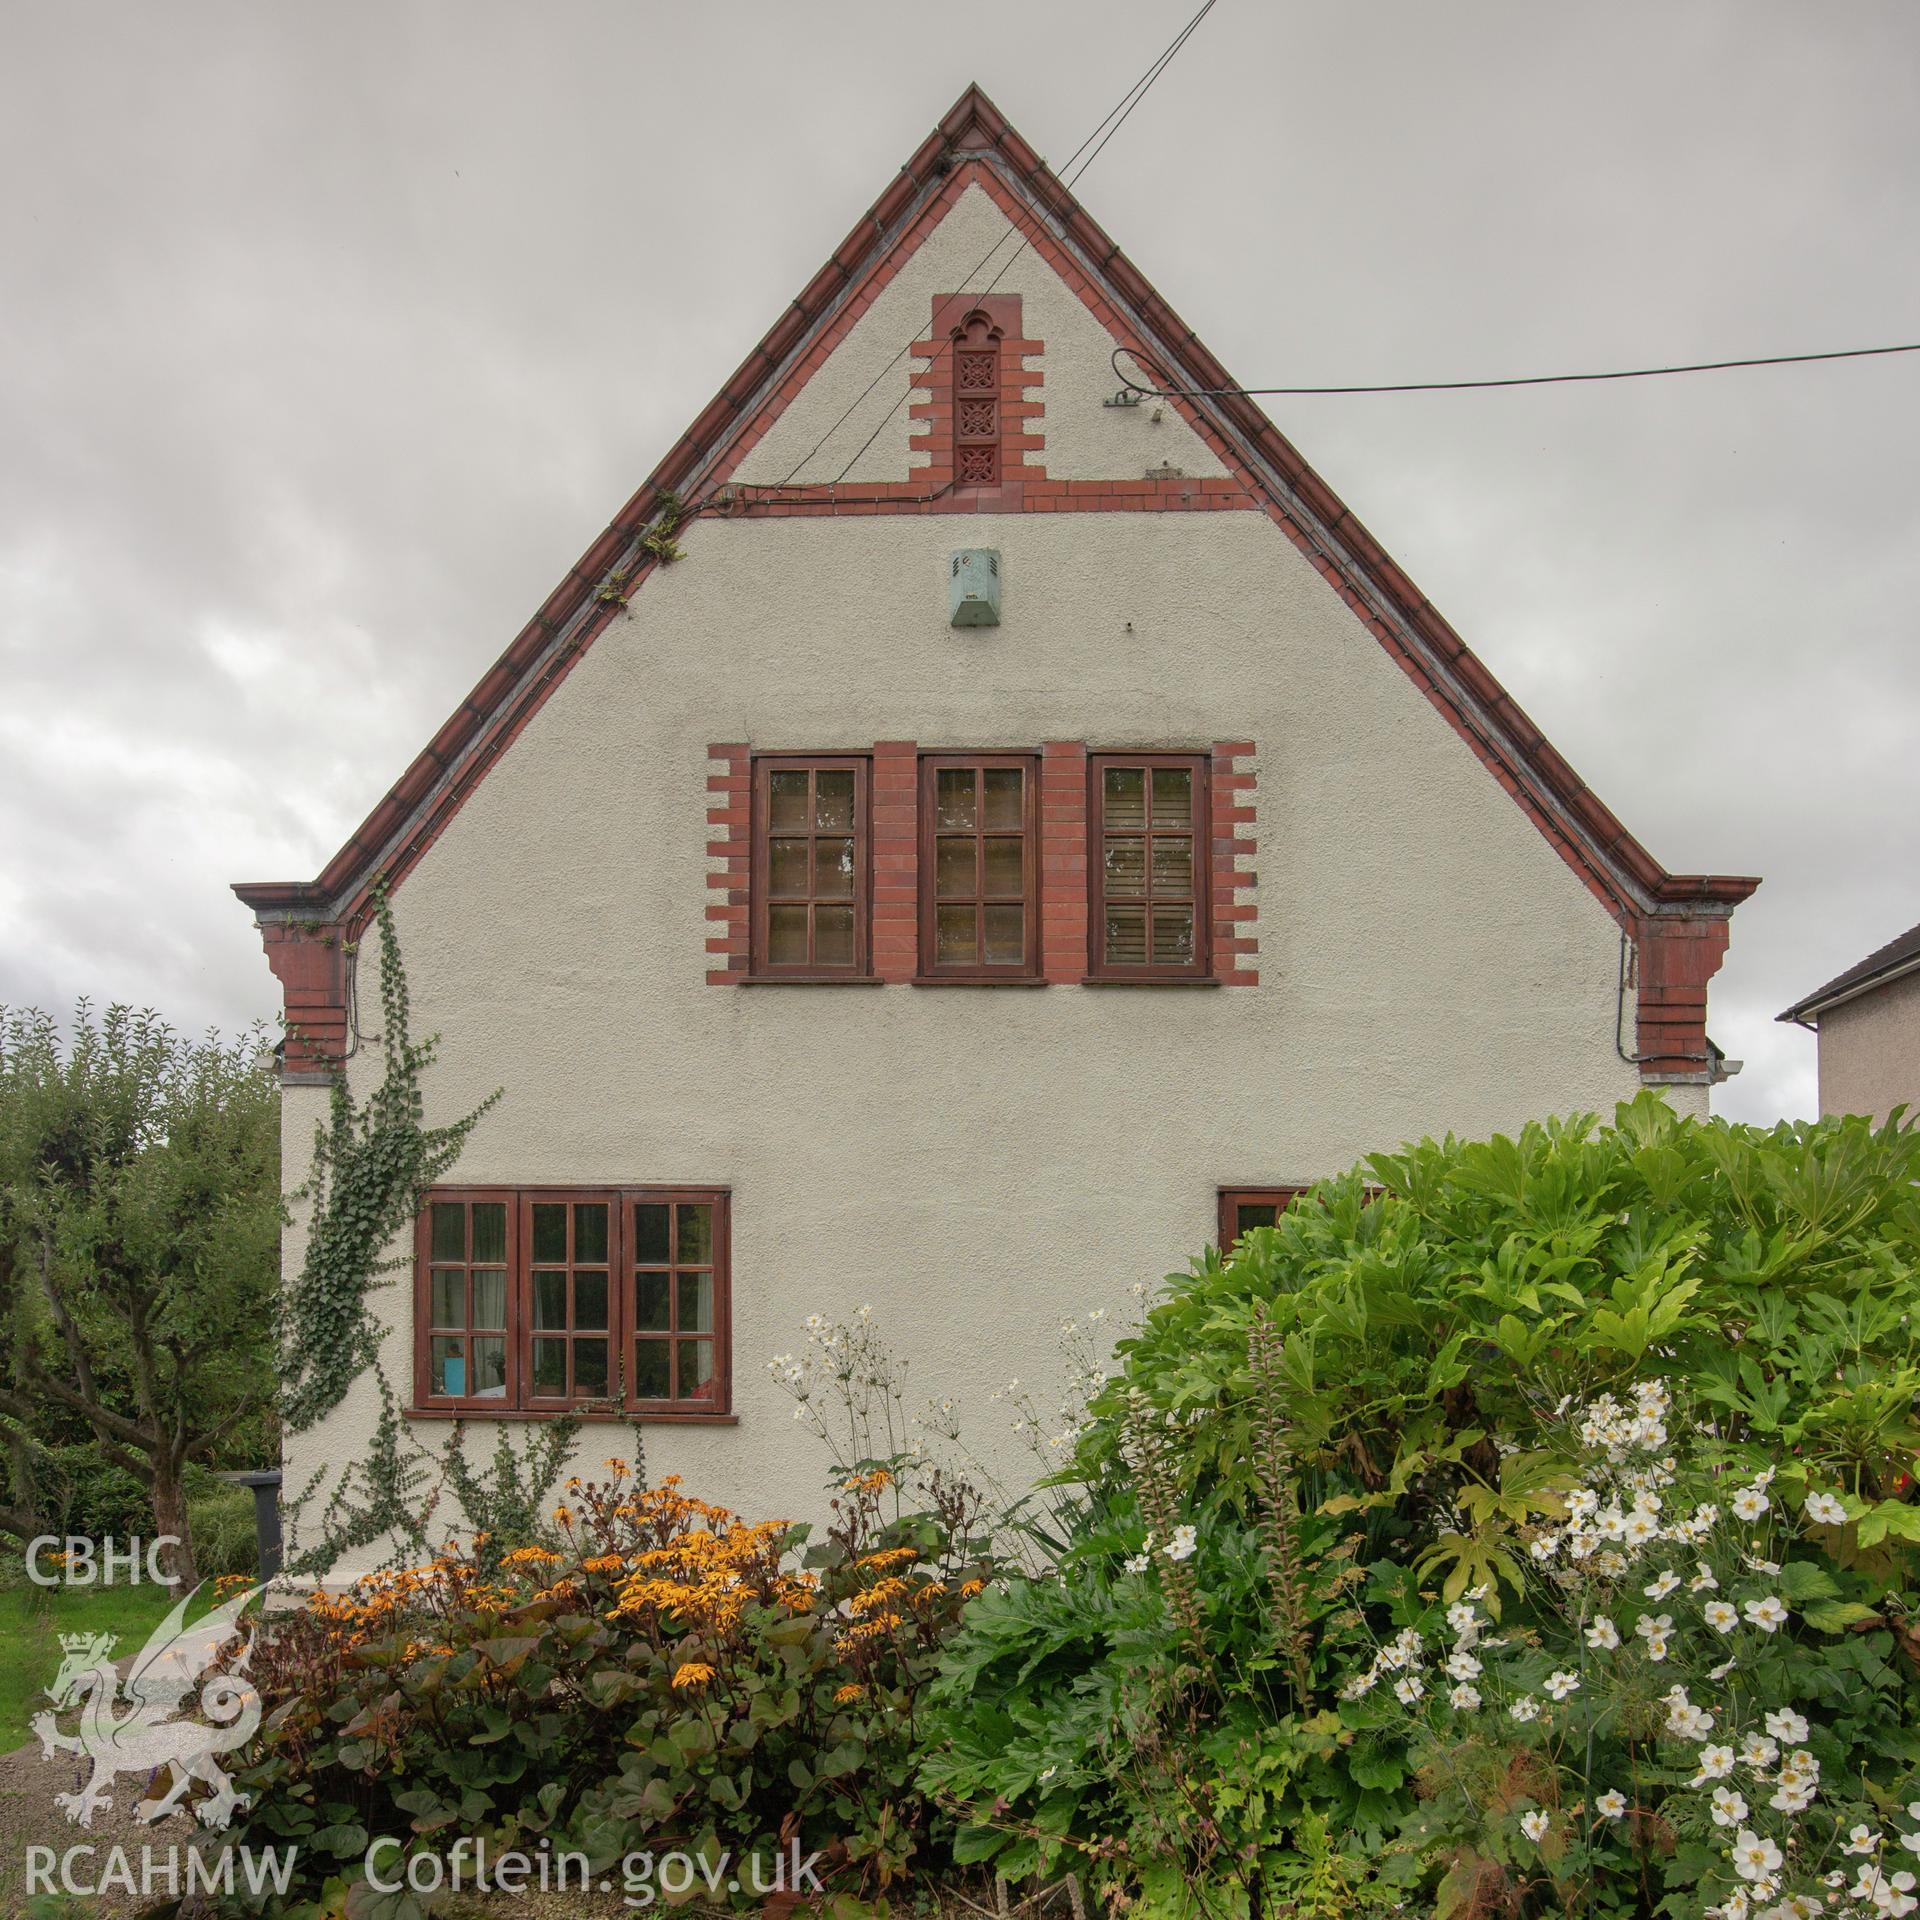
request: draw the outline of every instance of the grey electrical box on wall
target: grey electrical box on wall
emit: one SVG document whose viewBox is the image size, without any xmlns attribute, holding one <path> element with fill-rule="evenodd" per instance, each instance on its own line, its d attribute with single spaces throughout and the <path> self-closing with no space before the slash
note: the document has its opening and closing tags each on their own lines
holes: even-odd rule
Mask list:
<svg viewBox="0 0 1920 1920">
<path fill-rule="evenodd" d="M 960 550 L 952 555 L 950 567 L 950 624 L 956 627 L 983 627 L 999 625 L 1001 595 L 998 551 L 989 549 Z"/>
</svg>

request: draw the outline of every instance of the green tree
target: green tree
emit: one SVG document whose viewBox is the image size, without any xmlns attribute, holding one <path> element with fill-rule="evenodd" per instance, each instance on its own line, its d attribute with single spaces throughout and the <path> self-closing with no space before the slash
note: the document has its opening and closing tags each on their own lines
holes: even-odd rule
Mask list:
<svg viewBox="0 0 1920 1920">
<path fill-rule="evenodd" d="M 53 1415 L 84 1424 L 106 1460 L 133 1475 L 150 1493 L 155 1534 L 175 1536 L 167 1570 L 190 1583 L 197 1577 L 185 1498 L 185 1471 L 272 1413 L 280 1200 L 278 1095 L 263 1032 L 190 1042 L 151 1013 L 114 1005 L 99 1019 L 83 1001 L 67 1041 L 44 1012 L 0 1010 L 0 1420 L 29 1437 Z M 17 1533 L 37 1518 L 16 1473 L 0 1526 Z"/>
</svg>

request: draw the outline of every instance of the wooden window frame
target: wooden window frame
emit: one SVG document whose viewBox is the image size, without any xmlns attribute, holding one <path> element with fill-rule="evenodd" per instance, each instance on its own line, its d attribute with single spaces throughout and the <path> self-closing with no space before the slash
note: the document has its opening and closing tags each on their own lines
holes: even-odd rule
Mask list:
<svg viewBox="0 0 1920 1920">
<path fill-rule="evenodd" d="M 699 1262 L 682 1262 L 670 1237 L 667 1262 L 644 1262 L 649 1271 L 663 1269 L 668 1273 L 669 1330 L 642 1334 L 637 1325 L 637 1250 L 626 1245 L 634 1204 L 711 1204 L 713 1229 L 709 1263 L 713 1288 L 711 1336 L 714 1362 L 712 1404 L 677 1398 L 642 1400 L 629 1394 L 626 1404 L 640 1413 L 673 1414 L 683 1418 L 731 1411 L 730 1195 L 728 1189 L 703 1187 L 628 1189 L 622 1196 L 623 1285 L 627 1296 L 621 1359 L 624 1386 L 638 1380 L 638 1348 L 642 1340 L 667 1345 L 670 1382 L 676 1365 L 679 1279 L 684 1271 L 701 1267 Z"/>
<path fill-rule="evenodd" d="M 414 1300 L 414 1417 L 496 1418 L 514 1420 L 572 1417 L 732 1422 L 731 1319 L 731 1190 L 728 1186 L 624 1183 L 610 1186 L 440 1186 L 426 1192 L 415 1225 Z M 637 1398 L 631 1390 L 637 1374 L 634 1273 L 638 1264 L 629 1245 L 633 1206 L 658 1203 L 712 1205 L 713 1393 L 709 1400 Z M 601 1203 L 609 1204 L 608 1295 L 609 1393 L 535 1399 L 532 1392 L 533 1312 L 532 1206 L 539 1204 Z M 431 1388 L 432 1208 L 435 1203 L 502 1203 L 506 1209 L 506 1395 L 499 1397 L 434 1395 Z M 580 1265 L 597 1272 L 600 1262 L 568 1260 L 570 1317 L 573 1271 Z M 681 1263 L 670 1258 L 669 1271 L 677 1277 Z M 569 1325 L 568 1344 L 583 1336 Z M 470 1223 L 466 1270 L 472 1267 Z M 569 1253 L 574 1228 L 569 1214 Z"/>
<path fill-rule="evenodd" d="M 1217 1233 L 1219 1250 L 1228 1255 L 1241 1236 L 1238 1227 L 1238 1212 L 1242 1205 L 1273 1205 L 1278 1212 L 1283 1212 L 1308 1190 L 1307 1184 L 1282 1186 L 1244 1187 L 1221 1187 L 1218 1191 Z"/>
<path fill-rule="evenodd" d="M 749 980 L 798 984 L 831 984 L 872 981 L 872 938 L 871 755 L 864 753 L 766 753 L 752 756 L 750 830 L 751 834 Z M 777 771 L 850 771 L 854 778 L 854 887 L 852 896 L 854 959 L 850 965 L 776 964 L 769 961 L 771 889 L 771 775 Z M 805 902 L 811 911 L 822 904 L 839 905 L 809 893 Z M 809 828 L 809 841 L 820 836 L 817 828 Z"/>
<path fill-rule="evenodd" d="M 424 1197 L 415 1224 L 415 1403 L 478 1416 L 515 1411 L 521 1402 L 520 1353 L 515 1329 L 519 1311 L 516 1293 L 520 1218 L 517 1189 L 472 1186 L 435 1188 Z M 469 1340 L 466 1365 L 470 1384 L 472 1367 L 471 1274 L 475 1264 L 471 1256 L 471 1207 L 476 1204 L 502 1204 L 505 1210 L 505 1327 L 500 1330 L 505 1340 L 506 1393 L 500 1397 L 468 1393 L 456 1396 L 431 1394 L 432 1310 L 432 1274 L 436 1265 L 452 1265 L 432 1259 L 432 1207 L 434 1202 L 463 1204 L 468 1210 L 467 1257 L 460 1265 L 467 1276 L 468 1323 L 461 1331 Z"/>
<path fill-rule="evenodd" d="M 1213 841 L 1212 834 L 1210 756 L 1204 752 L 1132 752 L 1114 749 L 1088 755 L 1087 839 L 1088 845 L 1088 984 L 1195 984 L 1212 982 L 1211 899 Z M 1106 918 L 1104 773 L 1111 767 L 1139 767 L 1149 770 L 1146 837 L 1151 841 L 1151 770 L 1181 767 L 1192 774 L 1192 902 L 1194 913 L 1194 948 L 1192 961 L 1178 967 L 1152 963 L 1132 965 L 1109 962 L 1106 955 Z M 1148 910 L 1147 937 L 1151 947 L 1151 894 L 1141 900 Z M 1151 846 L 1146 867 L 1151 881 Z"/>
<path fill-rule="evenodd" d="M 1018 751 L 940 751 L 920 755 L 918 780 L 919 962 L 916 984 L 985 984 L 1038 983 L 1042 982 L 1040 876 L 1040 755 Z M 979 776 L 990 770 L 1018 770 L 1023 774 L 1022 855 L 1023 957 L 1017 962 L 990 963 L 982 959 L 966 965 L 944 964 L 938 960 L 936 874 L 938 829 L 936 799 L 940 771 L 969 768 Z M 976 847 L 990 836 L 978 801 L 984 783 L 976 787 Z M 981 909 L 988 903 L 983 892 L 976 892 L 971 902 Z M 976 935 L 976 947 L 983 950 L 984 930 Z"/>
</svg>

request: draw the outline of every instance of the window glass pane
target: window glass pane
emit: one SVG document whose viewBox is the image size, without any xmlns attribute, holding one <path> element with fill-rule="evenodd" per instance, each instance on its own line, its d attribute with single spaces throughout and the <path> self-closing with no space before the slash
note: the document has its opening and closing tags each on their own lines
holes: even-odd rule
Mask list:
<svg viewBox="0 0 1920 1920">
<path fill-rule="evenodd" d="M 568 1342 L 563 1338 L 535 1339 L 533 1343 L 533 1392 L 544 1397 L 564 1396 L 566 1390 L 566 1359 Z"/>
<path fill-rule="evenodd" d="M 533 1275 L 534 1297 L 533 1325 L 537 1328 L 550 1329 L 564 1328 L 567 1324 L 566 1313 L 567 1295 L 565 1271 L 540 1271 Z"/>
<path fill-rule="evenodd" d="M 634 1258 L 638 1263 L 666 1262 L 669 1258 L 669 1232 L 670 1208 L 667 1204 L 639 1202 L 634 1204 Z"/>
<path fill-rule="evenodd" d="M 705 1272 L 686 1272 L 678 1277 L 678 1326 L 682 1332 L 712 1332 L 712 1276 Z"/>
<path fill-rule="evenodd" d="M 777 831 L 805 831 L 809 825 L 808 789 L 810 775 L 804 770 L 773 770 L 769 779 L 769 806 L 770 826 Z"/>
<path fill-rule="evenodd" d="M 1142 965 L 1146 958 L 1145 909 L 1137 907 L 1108 908 L 1105 918 L 1105 957 L 1108 963 L 1118 965 Z"/>
<path fill-rule="evenodd" d="M 983 771 L 983 825 L 990 830 L 1020 830 L 1024 825 L 1024 769 L 990 768 Z"/>
<path fill-rule="evenodd" d="M 431 1273 L 430 1298 L 430 1325 L 442 1327 L 462 1327 L 466 1325 L 464 1271 L 437 1269 Z"/>
<path fill-rule="evenodd" d="M 608 1275 L 603 1271 L 577 1271 L 574 1276 L 574 1325 L 576 1329 L 605 1329 L 608 1325 Z"/>
<path fill-rule="evenodd" d="M 604 1262 L 608 1256 L 609 1207 L 605 1202 L 576 1203 L 574 1210 L 574 1241 L 573 1258 L 576 1263 Z"/>
<path fill-rule="evenodd" d="M 769 846 L 769 890 L 775 896 L 804 898 L 808 892 L 809 874 L 809 842 L 805 840 L 774 839 Z"/>
<path fill-rule="evenodd" d="M 1193 776 L 1190 768 L 1159 768 L 1152 769 L 1152 809 L 1154 825 L 1174 825 L 1191 821 Z"/>
<path fill-rule="evenodd" d="M 431 1210 L 431 1258 L 437 1261 L 462 1262 L 466 1259 L 465 1235 L 466 1225 L 466 1208 L 464 1203 L 435 1202 Z"/>
<path fill-rule="evenodd" d="M 706 1265 L 711 1263 L 713 1256 L 712 1215 L 713 1211 L 711 1203 L 683 1203 L 678 1208 L 677 1259 L 681 1264 Z"/>
<path fill-rule="evenodd" d="M 854 962 L 854 931 L 853 910 L 849 907 L 823 906 L 815 909 L 815 962 L 822 967 L 851 966 Z"/>
<path fill-rule="evenodd" d="M 1151 853 L 1152 875 L 1152 892 L 1157 895 L 1191 896 L 1192 890 L 1192 840 L 1185 835 L 1154 839 Z"/>
<path fill-rule="evenodd" d="M 1279 1207 L 1270 1203 L 1240 1203 L 1236 1210 L 1236 1236 L 1254 1228 L 1271 1227 L 1276 1224 Z"/>
<path fill-rule="evenodd" d="M 671 1397 L 670 1373 L 671 1343 L 665 1340 L 643 1340 L 636 1342 L 635 1361 L 634 1398 L 642 1400 L 665 1400 Z"/>
<path fill-rule="evenodd" d="M 603 1338 L 576 1339 L 573 1348 L 574 1370 L 574 1392 L 579 1395 L 605 1396 L 608 1383 L 608 1342 Z"/>
<path fill-rule="evenodd" d="M 713 1377 L 713 1343 L 708 1340 L 682 1340 L 677 1342 L 677 1384 L 675 1398 L 683 1400 L 710 1397 Z"/>
<path fill-rule="evenodd" d="M 850 839 L 821 838 L 814 842 L 814 895 L 823 899 L 851 899 L 854 891 L 854 842 Z"/>
<path fill-rule="evenodd" d="M 1187 964 L 1193 960 L 1193 912 L 1191 907 L 1174 908 L 1156 907 L 1153 911 L 1153 959 L 1156 964 Z"/>
<path fill-rule="evenodd" d="M 1104 820 L 1107 827 L 1140 827 L 1145 823 L 1145 772 L 1144 768 L 1108 766 L 1103 772 Z"/>
<path fill-rule="evenodd" d="M 479 1398 L 504 1398 L 506 1391 L 506 1344 L 504 1336 L 478 1336 L 472 1341 L 474 1376 L 472 1396 Z"/>
<path fill-rule="evenodd" d="M 475 1202 L 471 1208 L 472 1238 L 471 1260 L 478 1264 L 506 1264 L 506 1205 L 502 1202 Z"/>
<path fill-rule="evenodd" d="M 805 906 L 776 906 L 769 907 L 769 961 L 779 965 L 804 965 L 808 958 L 807 936 L 808 910 Z"/>
<path fill-rule="evenodd" d="M 935 843 L 935 893 L 938 898 L 972 898 L 976 891 L 976 867 L 975 842 L 971 836 L 963 837 L 941 837 Z"/>
<path fill-rule="evenodd" d="M 472 1275 L 472 1325 L 477 1328 L 504 1329 L 506 1325 L 506 1274 L 504 1269 L 476 1269 Z"/>
<path fill-rule="evenodd" d="M 1107 839 L 1104 852 L 1104 875 L 1108 895 L 1137 896 L 1145 892 L 1145 840 L 1138 838 Z"/>
<path fill-rule="evenodd" d="M 938 963 L 950 965 L 970 965 L 976 961 L 976 908 L 971 905 L 959 906 L 943 905 L 936 908 L 936 955 Z"/>
<path fill-rule="evenodd" d="M 532 1259 L 536 1262 L 565 1262 L 567 1255 L 566 1235 L 567 1209 L 564 1204 L 537 1204 L 532 1207 L 533 1225 Z"/>
<path fill-rule="evenodd" d="M 994 838 L 984 841 L 984 890 L 989 896 L 1018 897 L 1024 892 L 1023 843 L 1020 838 Z"/>
<path fill-rule="evenodd" d="M 1024 926 L 1024 907 L 1019 904 L 994 904 L 984 908 L 985 960 L 993 964 L 1021 964 L 1025 959 Z"/>
<path fill-rule="evenodd" d="M 936 827 L 942 830 L 971 830 L 976 824 L 974 771 L 969 768 L 941 768 L 936 770 L 935 783 Z"/>
<path fill-rule="evenodd" d="M 641 1331 L 668 1331 L 670 1327 L 669 1275 L 665 1272 L 643 1271 L 636 1276 L 636 1328 Z"/>
<path fill-rule="evenodd" d="M 855 775 L 851 769 L 821 770 L 816 776 L 816 793 L 813 824 L 817 830 L 851 830 L 854 825 L 854 799 Z"/>
<path fill-rule="evenodd" d="M 434 1337 L 430 1343 L 430 1393 L 439 1396 L 462 1396 L 466 1390 L 465 1342 L 460 1338 Z"/>
</svg>

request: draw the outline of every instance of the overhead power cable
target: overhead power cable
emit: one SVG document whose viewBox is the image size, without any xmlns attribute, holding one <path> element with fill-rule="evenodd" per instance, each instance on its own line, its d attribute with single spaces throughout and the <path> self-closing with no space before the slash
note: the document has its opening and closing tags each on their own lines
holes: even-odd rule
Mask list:
<svg viewBox="0 0 1920 1920">
<path fill-rule="evenodd" d="M 1463 391 L 1638 379 L 1733 369 L 1793 365 L 1920 352 L 1917 343 L 1602 371 L 1439 382 L 1410 382 L 1366 385 L 1191 388 L 1143 385 L 1130 378 L 1119 365 L 1122 354 L 1146 365 L 1146 354 L 1127 347 L 1116 349 L 1110 361 L 1123 389 L 1145 398 L 1204 398 L 1381 394 Z"/>
<path fill-rule="evenodd" d="M 1205 0 L 1203 5 L 1063 164 L 1064 185 L 1070 188 L 1085 172 L 1218 2 Z M 902 359 L 907 357 L 919 336 L 915 334 L 878 371 L 874 377 L 779 484 L 789 485 Z M 980 299 L 993 291 L 1031 243 L 1036 229 L 1028 229 L 1023 221 L 1014 224 L 1021 237 L 1020 244 L 981 292 L 972 294 L 968 286 L 1013 235 L 1002 233 L 979 262 L 965 275 L 959 297 Z M 907 401 L 904 394 L 876 425 L 830 484 L 837 486 Z"/>
</svg>

